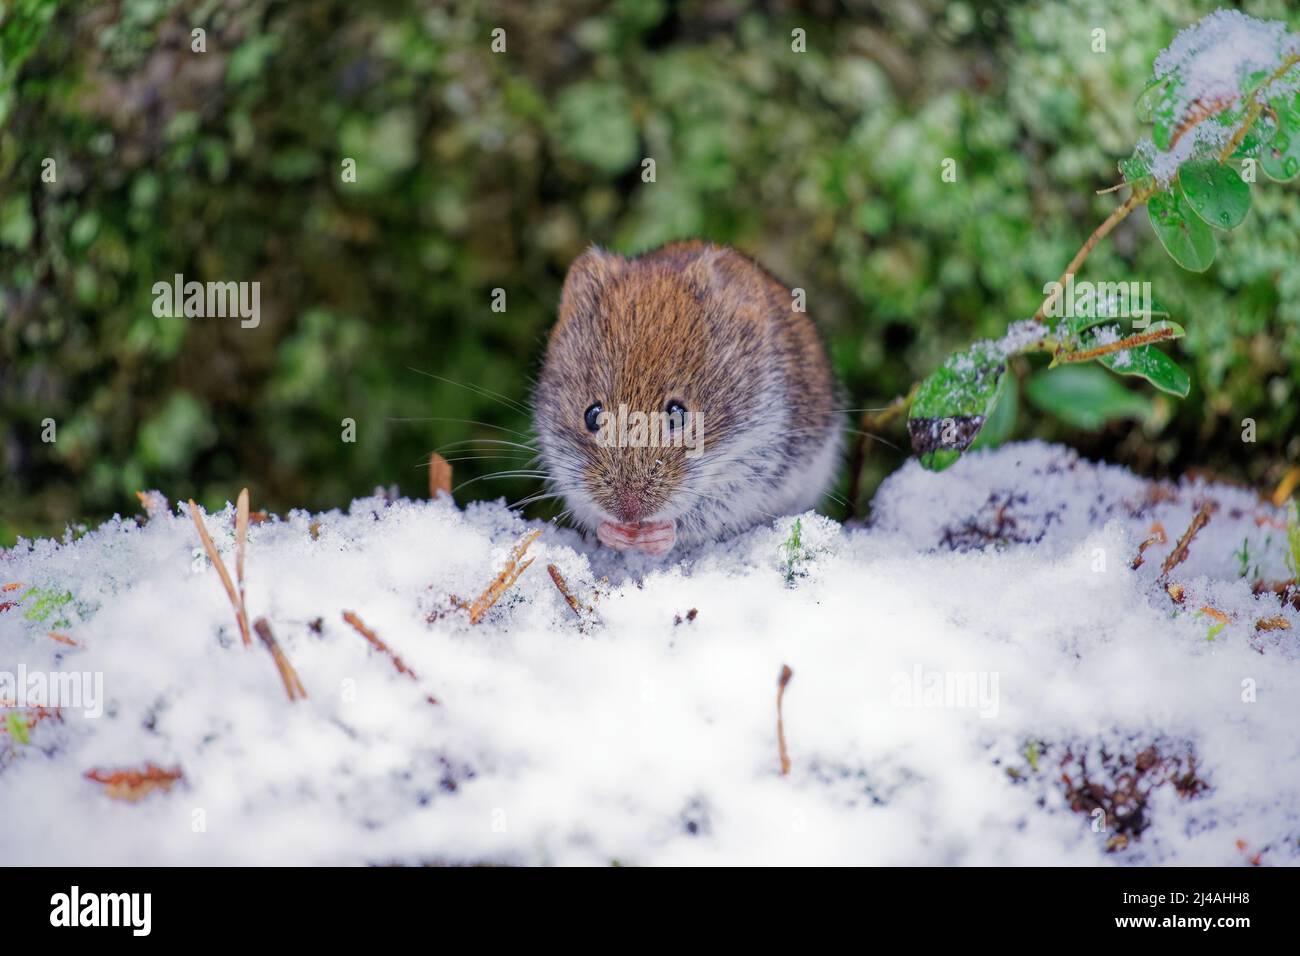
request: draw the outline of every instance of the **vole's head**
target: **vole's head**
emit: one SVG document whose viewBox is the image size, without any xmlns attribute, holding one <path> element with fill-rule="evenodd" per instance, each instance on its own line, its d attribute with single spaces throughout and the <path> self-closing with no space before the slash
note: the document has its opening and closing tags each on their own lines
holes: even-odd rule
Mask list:
<svg viewBox="0 0 1300 956">
<path fill-rule="evenodd" d="M 593 248 L 572 264 L 562 291 L 559 318 L 551 334 L 535 398 L 535 424 L 547 472 L 581 526 L 675 523 L 709 502 L 717 472 L 744 442 L 740 441 L 770 409 L 764 408 L 763 396 L 772 376 L 765 324 L 756 318 L 763 292 L 751 263 L 732 251 L 693 242 L 633 260 Z"/>
</svg>

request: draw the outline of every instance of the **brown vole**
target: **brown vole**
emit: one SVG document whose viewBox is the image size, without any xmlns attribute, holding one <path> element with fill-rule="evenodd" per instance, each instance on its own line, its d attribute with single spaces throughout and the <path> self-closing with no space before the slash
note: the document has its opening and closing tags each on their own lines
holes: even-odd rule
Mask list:
<svg viewBox="0 0 1300 956">
<path fill-rule="evenodd" d="M 801 512 L 816 505 L 830 484 L 839 458 L 842 427 L 834 407 L 835 386 L 824 347 L 809 316 L 795 309 L 791 292 L 757 264 L 732 249 L 700 241 L 673 243 L 631 259 L 593 247 L 571 265 L 563 287 L 558 320 L 550 335 L 544 365 L 535 394 L 535 428 L 549 481 L 565 499 L 576 521 L 610 547 L 662 554 L 678 543 L 688 547 L 741 531 L 779 515 Z"/>
</svg>

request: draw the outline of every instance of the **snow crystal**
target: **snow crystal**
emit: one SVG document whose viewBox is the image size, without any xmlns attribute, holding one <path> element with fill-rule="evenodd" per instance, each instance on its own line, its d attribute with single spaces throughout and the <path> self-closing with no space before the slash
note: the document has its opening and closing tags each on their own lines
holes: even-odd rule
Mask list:
<svg viewBox="0 0 1300 956">
<path fill-rule="evenodd" d="M 1290 34 L 1283 22 L 1259 20 L 1234 10 L 1218 10 L 1183 30 L 1154 61 L 1154 78 L 1177 77 L 1180 82 L 1173 114 L 1180 118 L 1189 117 L 1194 110 L 1210 108 L 1216 113 L 1238 99 L 1243 79 L 1257 72 L 1274 72 L 1286 56 L 1300 51 L 1300 35 Z M 1176 175 L 1180 166 L 1192 157 L 1224 149 L 1237 129 L 1212 122 L 1201 122 L 1164 152 L 1139 143 L 1139 152 L 1151 159 L 1152 174 L 1161 186 L 1167 185 Z M 1258 91 L 1255 96 L 1266 98 L 1284 93 L 1294 82 L 1294 78 L 1283 78 Z"/>
<path fill-rule="evenodd" d="M 662 562 L 600 549 L 571 530 L 524 521 L 501 503 L 359 499 L 348 510 L 274 518 L 250 529 L 246 571 L 249 614 L 265 617 L 310 696 L 290 703 L 266 648 L 242 646 L 229 601 L 185 513 L 112 521 L 76 540 L 24 542 L 0 558 L 0 583 L 22 582 L 0 619 L 0 670 L 101 673 L 105 711 L 98 719 L 72 708 L 32 726 L 25 744 L 0 731 L 0 861 L 44 864 L 699 863 L 1189 863 L 1296 862 L 1300 820 L 1300 666 L 1295 605 L 1250 585 L 1289 578 L 1280 513 L 1243 489 L 1197 482 L 1154 484 L 1117 467 L 1088 464 L 1064 448 L 1031 442 L 967 456 L 942 474 L 908 463 L 880 488 L 868 526 L 848 528 L 812 513 L 788 519 Z M 84 773 L 152 764 L 184 774 L 172 788 L 132 803 L 112 799 Z M 473 599 L 501 570 L 520 537 L 540 527 L 526 570 L 477 626 L 452 598 Z M 1166 593 L 1160 567 L 1201 507 L 1215 510 L 1168 579 L 1181 587 L 1181 605 Z M 776 677 L 785 663 L 794 671 L 783 701 L 791 773 L 781 776 L 775 729 Z M 233 508 L 206 516 L 216 545 L 233 568 Z M 401 672 L 341 619 L 352 610 L 417 677 Z M 575 615 L 547 571 L 551 564 L 586 610 Z M 30 587 L 61 597 L 35 613 Z M 75 646 L 46 637 L 56 619 Z M 1282 619 L 1291 629 L 1256 630 L 1264 618 Z"/>
<path fill-rule="evenodd" d="M 1234 10 L 1218 10 L 1178 33 L 1168 47 L 1156 57 L 1153 71 L 1156 78 L 1163 78 L 1177 72 L 1184 78 L 1184 92 L 1188 102 L 1203 98 L 1208 102 L 1237 94 L 1239 79 L 1251 72 L 1276 68 L 1285 45 L 1294 43 L 1281 21 L 1263 21 Z"/>
</svg>

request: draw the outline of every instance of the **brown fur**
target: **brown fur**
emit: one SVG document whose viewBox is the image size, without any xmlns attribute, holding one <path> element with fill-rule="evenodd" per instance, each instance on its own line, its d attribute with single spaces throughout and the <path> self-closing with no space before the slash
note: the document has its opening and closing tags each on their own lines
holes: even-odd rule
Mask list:
<svg viewBox="0 0 1300 956">
<path fill-rule="evenodd" d="M 573 263 L 564 284 L 558 321 L 550 334 L 545 363 L 535 397 L 536 424 L 549 474 L 571 504 L 584 496 L 603 513 L 620 521 L 637 521 L 670 511 L 707 536 L 706 494 L 727 495 L 727 485 L 759 482 L 776 489 L 794 466 L 814 455 L 836 428 L 833 379 L 821 341 L 808 315 L 793 310 L 790 291 L 754 262 L 731 249 L 695 240 L 671 244 L 631 260 L 593 247 Z M 584 424 L 584 411 L 597 400 L 612 414 L 624 402 L 631 411 L 660 412 L 674 398 L 702 415 L 703 457 L 691 462 L 682 448 L 602 448 Z M 735 462 L 722 482 L 676 496 L 697 468 L 738 443 L 751 428 L 780 426 L 773 442 Z M 575 507 L 579 524 L 594 523 L 592 508 Z M 739 523 L 734 517 L 721 521 L 727 527 Z"/>
</svg>

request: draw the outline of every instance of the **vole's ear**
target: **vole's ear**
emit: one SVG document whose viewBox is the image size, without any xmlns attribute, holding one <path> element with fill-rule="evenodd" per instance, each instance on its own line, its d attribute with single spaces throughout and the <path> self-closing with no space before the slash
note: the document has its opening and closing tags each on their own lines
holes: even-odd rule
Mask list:
<svg viewBox="0 0 1300 956">
<path fill-rule="evenodd" d="M 566 276 L 561 295 L 560 316 L 568 316 L 577 311 L 589 311 L 593 310 L 602 290 L 621 275 L 628 261 L 618 254 L 609 252 L 593 245 L 572 263 Z"/>
<path fill-rule="evenodd" d="M 699 291 L 707 295 L 720 295 L 731 292 L 742 293 L 762 284 L 763 272 L 754 262 L 730 247 L 707 244 L 702 246 L 684 270 L 685 277 Z"/>
</svg>

